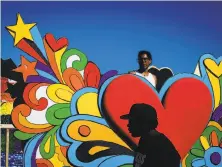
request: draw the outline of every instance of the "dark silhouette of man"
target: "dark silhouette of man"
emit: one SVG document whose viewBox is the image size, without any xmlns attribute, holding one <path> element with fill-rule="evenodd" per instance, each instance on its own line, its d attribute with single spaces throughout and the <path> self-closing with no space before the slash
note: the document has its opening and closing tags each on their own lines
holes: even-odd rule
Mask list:
<svg viewBox="0 0 222 167">
<path fill-rule="evenodd" d="M 156 111 L 151 105 L 143 104 L 134 104 L 131 108 L 129 114 L 119 117 L 122 119 L 126 119 L 129 121 L 128 126 L 129 131 L 133 137 L 141 137 L 137 149 L 135 150 L 134 167 L 180 167 L 180 156 L 174 146 L 171 142 L 165 135 L 161 133 L 156 130 L 158 123 L 157 115 Z"/>
</svg>

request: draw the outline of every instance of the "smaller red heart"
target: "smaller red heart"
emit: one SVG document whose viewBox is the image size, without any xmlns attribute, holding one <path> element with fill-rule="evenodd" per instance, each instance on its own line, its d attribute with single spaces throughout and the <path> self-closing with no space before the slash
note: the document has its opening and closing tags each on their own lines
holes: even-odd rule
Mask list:
<svg viewBox="0 0 222 167">
<path fill-rule="evenodd" d="M 45 37 L 46 41 L 52 50 L 55 52 L 63 48 L 68 45 L 68 39 L 64 37 L 60 38 L 57 40 L 56 40 L 52 34 L 48 33 Z"/>
</svg>

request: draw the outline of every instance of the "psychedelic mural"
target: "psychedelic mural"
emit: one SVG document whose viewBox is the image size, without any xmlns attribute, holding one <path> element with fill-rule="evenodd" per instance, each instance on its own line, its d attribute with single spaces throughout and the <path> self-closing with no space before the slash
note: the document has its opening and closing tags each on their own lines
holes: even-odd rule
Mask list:
<svg viewBox="0 0 222 167">
<path fill-rule="evenodd" d="M 154 106 L 157 111 L 159 123 L 158 130 L 171 139 L 182 159 L 181 167 L 199 167 L 203 166 L 218 167 L 222 165 L 222 126 L 222 56 L 217 59 L 212 55 L 208 54 L 201 56 L 193 74 L 183 73 L 173 75 L 162 83 L 158 90 L 142 77 L 130 74 L 119 74 L 115 69 L 102 74 L 96 63 L 89 60 L 84 52 L 69 45 L 68 38 L 64 37 L 57 39 L 49 32 L 42 37 L 36 23 L 25 23 L 20 14 L 17 14 L 17 23 L 6 27 L 14 40 L 14 46 L 36 60 L 30 62 L 26 56 L 21 55 L 21 65 L 9 70 L 22 75 L 22 84 L 8 88 L 11 94 L 15 93 L 18 101 L 12 110 L 11 115 L 12 122 L 16 129 L 14 134 L 16 138 L 26 142 L 22 161 L 24 167 L 39 167 L 43 166 L 54 167 L 82 166 L 87 167 L 133 167 L 134 149 L 138 143 L 138 139 L 132 138 L 127 129 L 127 122 L 120 120 L 120 116 L 128 112 L 132 104 L 142 102 Z"/>
</svg>

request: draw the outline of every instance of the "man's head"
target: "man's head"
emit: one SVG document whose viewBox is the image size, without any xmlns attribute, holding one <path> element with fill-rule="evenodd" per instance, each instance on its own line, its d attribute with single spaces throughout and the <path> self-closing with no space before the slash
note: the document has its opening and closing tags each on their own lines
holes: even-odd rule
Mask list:
<svg viewBox="0 0 222 167">
<path fill-rule="evenodd" d="M 120 118 L 122 119 L 126 119 L 129 121 L 128 126 L 129 131 L 132 135 L 134 137 L 139 137 L 148 132 L 151 130 L 155 129 L 158 125 L 158 122 L 156 110 L 151 106 L 147 104 L 141 103 L 137 104 L 133 104 L 131 108 L 129 114 L 121 116 Z"/>
<path fill-rule="evenodd" d="M 152 56 L 150 52 L 146 51 L 142 50 L 144 51 L 139 51 L 138 56 L 138 60 L 139 66 L 141 70 L 146 70 L 152 62 Z"/>
</svg>

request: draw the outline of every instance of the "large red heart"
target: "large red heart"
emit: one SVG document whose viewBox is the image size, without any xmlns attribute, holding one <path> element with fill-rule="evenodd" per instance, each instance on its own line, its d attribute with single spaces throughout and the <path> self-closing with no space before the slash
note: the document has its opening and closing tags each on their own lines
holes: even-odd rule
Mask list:
<svg viewBox="0 0 222 167">
<path fill-rule="evenodd" d="M 52 50 L 55 52 L 63 48 L 68 45 L 68 41 L 67 38 L 61 37 L 63 38 L 59 38 L 57 41 L 52 34 L 48 33 L 45 37 L 46 41 Z"/>
<path fill-rule="evenodd" d="M 172 141 L 182 158 L 186 157 L 185 156 L 200 136 L 209 121 L 212 109 L 212 97 L 208 88 L 203 82 L 193 76 L 189 76 L 174 80 L 172 83 L 165 84 L 159 94 L 148 84 L 140 78 L 132 75 L 126 74 L 113 79 L 107 86 L 102 94 L 102 98 L 101 103 L 104 114 L 108 122 L 117 134 L 130 145 L 133 143 L 137 144 L 139 139 L 137 138 L 133 138 L 128 131 L 127 125 L 128 121 L 121 120 L 119 116 L 129 113 L 130 107 L 135 103 L 144 103 L 152 105 L 157 110 L 159 124 L 157 130 L 163 133 Z"/>
</svg>

